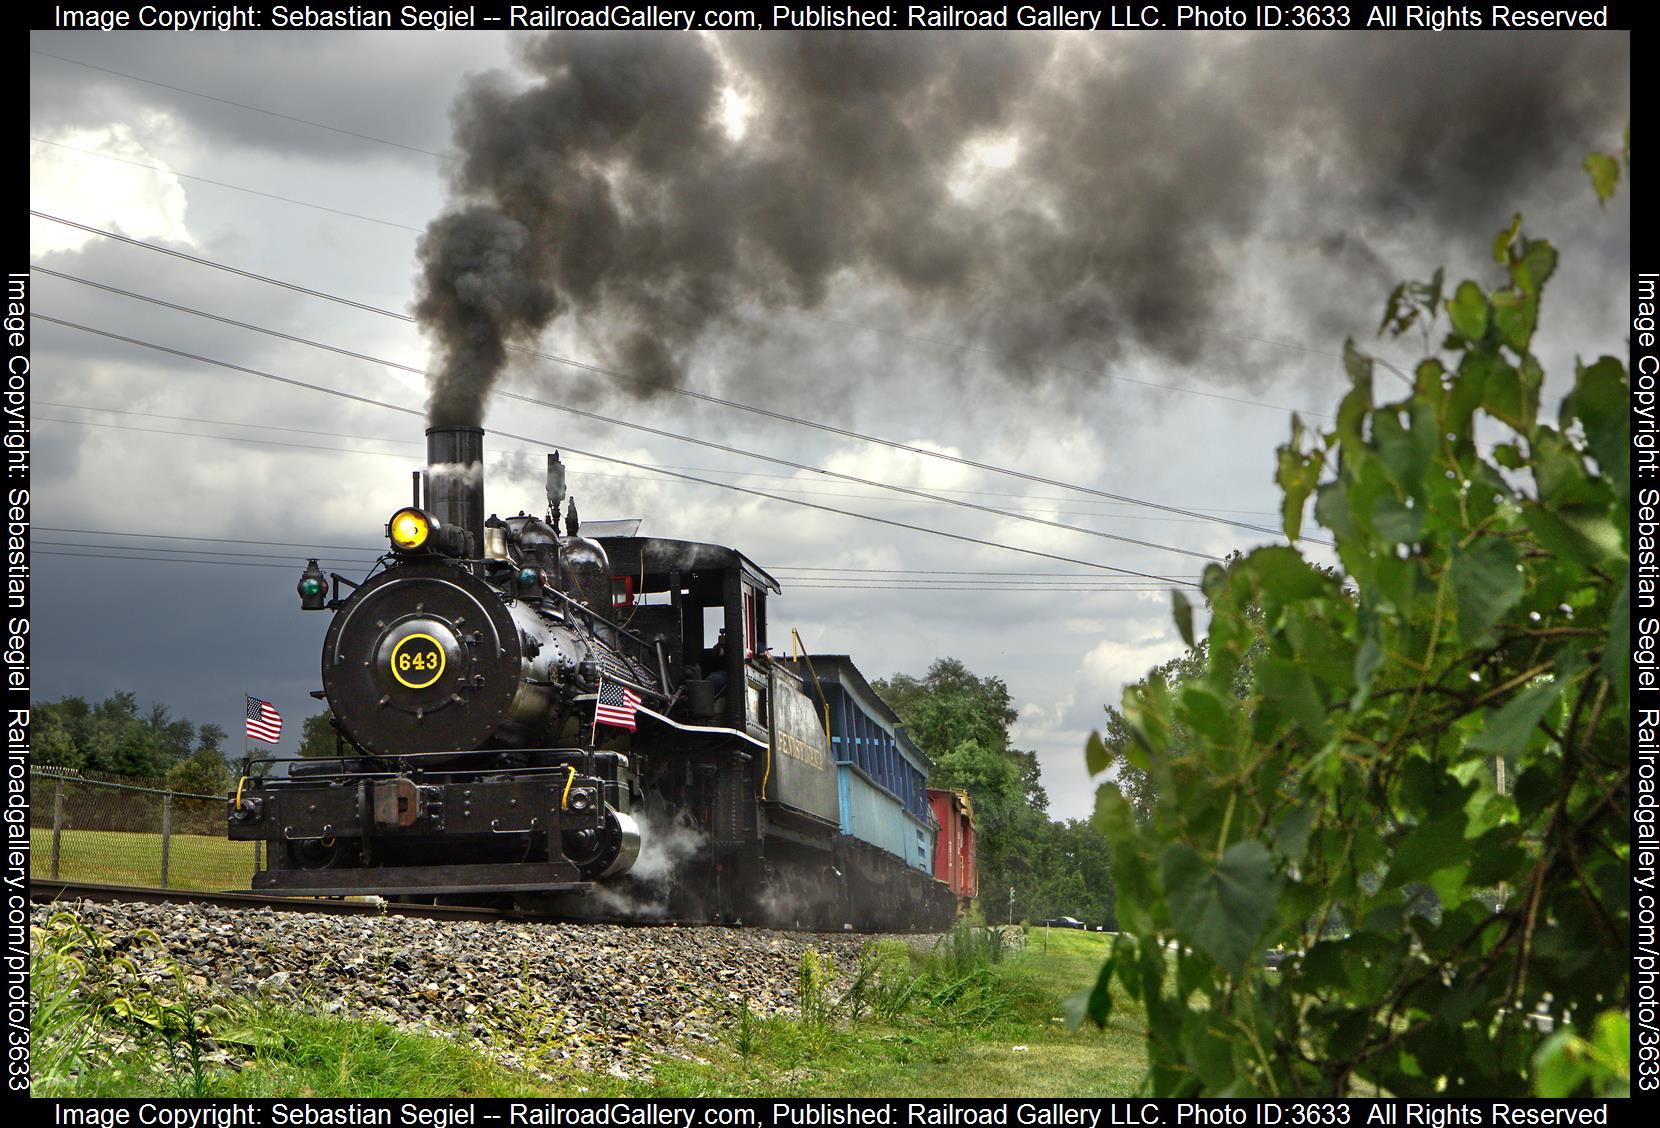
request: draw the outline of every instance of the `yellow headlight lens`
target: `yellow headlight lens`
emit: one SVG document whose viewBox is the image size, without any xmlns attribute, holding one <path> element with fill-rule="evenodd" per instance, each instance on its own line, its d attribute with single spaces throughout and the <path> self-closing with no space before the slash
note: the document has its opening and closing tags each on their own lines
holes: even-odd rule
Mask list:
<svg viewBox="0 0 1660 1128">
<path fill-rule="evenodd" d="M 431 532 L 431 524 L 427 516 L 417 509 L 406 508 L 397 512 L 389 523 L 389 537 L 395 547 L 405 551 L 411 551 L 421 548 L 427 541 Z"/>
</svg>

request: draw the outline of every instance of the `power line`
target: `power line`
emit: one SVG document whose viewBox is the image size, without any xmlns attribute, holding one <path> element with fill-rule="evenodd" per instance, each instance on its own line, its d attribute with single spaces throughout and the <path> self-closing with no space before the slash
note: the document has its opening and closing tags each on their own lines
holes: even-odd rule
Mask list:
<svg viewBox="0 0 1660 1128">
<path fill-rule="evenodd" d="M 31 47 L 30 53 L 85 68 L 249 111 L 404 150 L 423 154 L 445 161 L 457 160 L 453 156 L 371 135 L 295 116 L 143 77 L 47 52 Z"/>
<path fill-rule="evenodd" d="M 261 430 L 286 432 L 420 447 L 418 440 L 327 431 L 269 424 L 188 416 L 37 399 L 32 402 L 38 406 Z M 1076 504 L 1113 505 L 1122 507 L 1122 503 L 1094 502 L 1082 498 L 1003 491 L 969 490 L 935 487 L 933 492 L 970 496 L 1003 497 L 1033 502 L 1044 501 L 1070 502 Z M 772 474 L 756 471 L 666 464 L 666 468 L 696 473 L 727 474 L 747 478 L 769 478 L 789 482 L 800 482 L 796 475 Z M 1095 511 L 1065 511 L 1075 516 L 1107 516 L 1127 520 L 1187 520 Z M 238 436 L 224 436 L 182 431 L 158 431 L 154 433 L 192 435 L 205 438 L 238 439 Z M 607 475 L 594 471 L 584 471 L 595 475 L 634 481 L 653 481 L 657 479 L 626 475 Z M 1274 516 L 1270 511 L 1216 509 L 1212 511 Z M 336 449 L 353 453 L 378 454 L 389 453 L 345 448 L 318 447 L 325 450 Z M 867 494 L 819 494 L 815 496 L 872 497 Z M 58 419 L 54 421 L 81 423 L 86 421 Z M 582 460 L 572 460 L 571 467 L 577 467 Z M 35 416 L 36 420 L 53 417 Z"/>
<path fill-rule="evenodd" d="M 66 150 L 87 156 L 168 174 L 180 178 L 214 185 L 232 190 L 364 221 L 419 233 L 423 229 L 412 226 L 277 194 L 241 186 L 157 165 L 153 165 L 48 140 L 30 135 L 30 141 Z"/>
<path fill-rule="evenodd" d="M 1142 506 L 1278 537 L 1279 530 L 1197 511 L 1134 498 L 895 441 L 680 387 L 669 387 L 673 394 L 917 455 L 1131 505 Z M 240 269 L 31 209 L 30 214 L 140 247 L 156 250 L 188 261 L 347 306 L 413 323 L 413 317 Z M 510 343 L 509 350 L 612 378 L 640 384 L 651 382 L 596 365 Z"/>
<path fill-rule="evenodd" d="M 1016 586 L 968 588 L 936 585 L 917 587 L 874 588 L 858 585 L 800 584 L 794 586 L 803 590 L 842 590 L 846 591 L 901 590 L 913 593 L 942 592 L 1014 593 L 1063 591 L 1086 595 L 1125 593 L 1162 593 L 1169 589 L 1162 587 L 1123 588 L 1109 587 L 1091 589 L 1071 587 L 1061 588 Z M 180 557 L 162 557 L 94 552 L 69 552 L 50 549 L 33 553 L 40 556 L 127 561 L 131 562 L 265 568 L 293 571 L 293 564 L 249 562 L 218 559 L 196 559 Z"/>
<path fill-rule="evenodd" d="M 1029 578 L 1052 580 L 1073 578 L 1084 579 L 1100 579 L 1093 573 L 978 570 L 896 569 L 830 565 L 810 566 L 802 565 L 765 565 L 765 570 L 772 572 L 795 571 L 841 573 L 869 573 L 929 576 L 979 576 Z M 121 530 L 72 528 L 36 525 L 35 530 L 43 532 L 91 536 L 112 536 L 210 543 L 373 552 L 380 552 L 379 547 L 370 545 L 344 545 L 270 541 L 246 538 L 210 537 L 165 533 L 138 533 Z M 1192 580 L 1198 577 L 1178 577 Z M 130 548 L 136 546 L 108 546 Z"/>
<path fill-rule="evenodd" d="M 54 533 L 99 536 L 118 536 L 151 539 L 182 540 L 218 543 L 316 549 L 377 552 L 381 550 L 375 546 L 353 545 L 311 544 L 304 542 L 283 542 L 238 538 L 190 536 L 172 534 L 140 533 L 117 530 L 84 529 L 35 525 L 35 530 Z"/>
<path fill-rule="evenodd" d="M 411 316 L 277 279 L 139 239 L 83 224 L 30 208 L 30 215 L 68 226 L 92 234 L 249 279 L 360 310 L 412 323 L 416 320 Z"/>
<path fill-rule="evenodd" d="M 487 433 L 552 449 L 564 449 L 587 457 L 789 504 L 954 540 L 1146 579 L 1185 586 L 1195 585 L 1154 574 L 974 537 L 796 499 L 787 498 L 748 487 L 713 481 L 681 473 L 487 427 Z M 425 416 L 420 410 L 255 369 L 72 322 L 36 312 L 35 319 L 87 333 L 277 382 L 419 417 Z"/>
<path fill-rule="evenodd" d="M 51 423 L 153 434 L 312 450 L 334 454 L 353 454 L 406 460 L 406 453 L 257 438 L 239 435 L 227 435 L 35 414 L 32 423 Z M 902 504 L 910 502 L 907 498 L 873 494 L 773 487 L 790 496 L 832 497 Z M 573 468 L 581 467 L 584 477 L 667 484 L 653 472 L 647 475 L 609 473 L 589 468 L 583 459 L 572 459 L 567 465 Z M 1116 520 L 1194 523 L 1187 519 L 1093 511 L 1055 511 L 1055 515 L 1090 517 L 1109 517 Z M 698 468 L 670 467 L 707 473 L 730 474 L 740 477 L 766 477 L 798 482 L 802 479 L 783 475 L 752 474 L 747 471 Z M 258 429 L 263 425 L 214 420 L 203 420 L 157 413 L 136 412 L 132 414 Z M 389 442 L 415 445 L 411 441 L 369 436 L 340 436 L 375 442 Z M 1013 514 L 1043 512 L 1012 507 L 998 512 Z M 516 448 L 495 452 L 503 455 L 523 453 Z M 66 405 L 81 410 L 119 410 Z M 304 430 L 285 428 L 272 428 L 280 430 Z"/>
<path fill-rule="evenodd" d="M 138 561 L 158 563 L 188 564 L 267 568 L 275 568 L 292 571 L 295 565 L 289 564 L 267 563 L 213 559 L 197 559 L 178 557 L 170 558 L 102 553 L 79 553 L 48 549 L 31 555 Z"/>
<path fill-rule="evenodd" d="M 880 587 L 846 586 L 842 584 L 793 584 L 789 591 L 827 591 L 860 592 L 892 591 L 901 592 L 1076 592 L 1082 596 L 1108 596 L 1114 594 L 1148 592 L 1170 592 L 1169 587 L 952 587 L 947 584 L 929 584 L 925 587 Z"/>
<path fill-rule="evenodd" d="M 960 499 L 949 498 L 918 489 L 842 473 L 785 458 L 674 432 L 531 396 L 505 391 L 492 391 L 492 395 L 564 412 L 578 417 L 747 458 L 751 458 L 868 487 L 888 490 L 937 504 L 953 505 L 996 516 L 1206 560 L 1220 559 L 1211 554 L 1079 526 Z M 359 361 L 382 365 L 432 379 L 427 370 L 227 317 L 43 267 L 36 267 L 40 272 L 83 285 L 293 343 L 324 350 Z"/>
<path fill-rule="evenodd" d="M 107 423 L 85 420 L 68 419 L 52 416 L 33 416 L 32 422 L 54 422 L 81 426 L 123 430 L 144 433 L 200 438 L 330 452 L 400 458 L 405 456 L 398 452 L 378 451 L 254 438 L 245 436 L 219 435 L 159 428 L 149 428 L 117 423 Z"/>
<path fill-rule="evenodd" d="M 80 542 L 44 541 L 32 542 L 49 547 L 72 548 L 89 548 L 166 553 L 257 558 L 270 560 L 286 558 L 284 553 L 243 553 L 218 549 L 186 549 L 182 548 L 139 546 Z M 372 564 L 377 562 L 373 559 L 319 558 L 335 564 Z"/>
<path fill-rule="evenodd" d="M 914 575 L 1027 577 L 1032 576 L 1048 578 L 1092 578 L 1088 574 L 1076 573 L 1041 573 L 1026 571 L 951 570 L 923 569 L 890 569 L 847 566 L 823 566 L 777 565 L 766 566 L 768 571 L 839 572 Z"/>
</svg>

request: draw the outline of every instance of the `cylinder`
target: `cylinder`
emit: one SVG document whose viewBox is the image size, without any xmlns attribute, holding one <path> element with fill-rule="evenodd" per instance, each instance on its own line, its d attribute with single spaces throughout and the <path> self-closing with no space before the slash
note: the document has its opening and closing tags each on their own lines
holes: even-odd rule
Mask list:
<svg viewBox="0 0 1660 1128">
<path fill-rule="evenodd" d="M 472 538 L 467 557 L 477 557 L 482 550 L 484 517 L 483 481 L 483 428 L 463 426 L 435 426 L 426 430 L 428 463 L 426 497 L 427 508 L 443 525 L 463 529 Z"/>
</svg>

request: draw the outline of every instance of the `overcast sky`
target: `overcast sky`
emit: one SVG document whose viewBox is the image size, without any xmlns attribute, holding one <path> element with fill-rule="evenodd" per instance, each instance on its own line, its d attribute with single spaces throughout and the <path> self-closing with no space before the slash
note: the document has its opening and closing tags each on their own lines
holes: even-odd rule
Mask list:
<svg viewBox="0 0 1660 1128">
<path fill-rule="evenodd" d="M 1578 163 L 1588 150 L 1616 148 L 1629 112 L 1629 35 L 1410 34 L 746 35 L 569 34 L 555 39 L 482 33 L 34 34 L 31 39 L 31 203 L 35 209 L 387 311 L 411 314 L 421 290 L 420 233 L 447 209 L 482 206 L 512 219 L 548 301 L 518 332 L 539 351 L 653 381 L 654 394 L 589 369 L 516 354 L 492 387 L 811 466 L 996 507 L 1002 516 L 917 499 L 486 394 L 485 425 L 586 451 L 991 542 L 971 544 L 566 455 L 584 518 L 643 517 L 642 533 L 731 544 L 774 572 L 785 588 L 771 611 L 775 645 L 795 626 L 815 651 L 851 653 L 868 677 L 918 673 L 944 655 L 1006 680 L 1020 711 L 1016 743 L 1039 751 L 1055 815 L 1081 818 L 1092 804 L 1081 747 L 1126 683 L 1180 652 L 1167 589 L 1087 564 L 1178 580 L 1269 535 L 926 457 L 675 395 L 685 389 L 1127 498 L 1275 527 L 1274 451 L 1296 409 L 1317 424 L 1344 391 L 1343 338 L 1407 366 L 1424 344 L 1375 338 L 1384 296 L 1402 278 L 1492 276 L 1491 237 L 1517 211 L 1564 252 L 1542 316 L 1551 411 L 1571 379 L 1572 357 L 1625 352 L 1630 194 L 1599 210 Z M 423 419 L 38 321 L 35 327 L 35 691 L 41 700 L 126 690 L 239 734 L 243 691 L 271 699 L 289 721 L 285 751 L 311 712 L 326 615 L 300 613 L 293 586 L 307 554 L 359 574 L 421 461 Z M 35 219 L 30 230 L 35 312 L 247 368 L 423 410 L 426 371 L 452 355 L 417 325 Z M 543 447 L 487 437 L 487 509 L 539 509 Z M 46 269 L 366 355 L 361 361 L 45 274 Z M 1152 548 L 1019 520 L 1014 513 L 1156 544 Z"/>
</svg>

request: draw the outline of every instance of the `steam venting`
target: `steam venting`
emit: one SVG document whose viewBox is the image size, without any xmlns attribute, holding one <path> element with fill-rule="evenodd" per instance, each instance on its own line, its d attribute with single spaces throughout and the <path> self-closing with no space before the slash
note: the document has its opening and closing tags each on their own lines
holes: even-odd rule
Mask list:
<svg viewBox="0 0 1660 1128">
<path fill-rule="evenodd" d="M 603 911 L 632 919 L 661 919 L 669 915 L 671 898 L 677 886 L 698 863 L 707 845 L 706 835 L 697 827 L 666 813 L 637 808 L 634 813 L 640 825 L 642 844 L 641 851 L 632 869 L 620 880 L 595 887 L 589 894 L 590 900 Z"/>
<path fill-rule="evenodd" d="M 1321 281 L 1292 296 L 1305 322 L 1352 311 L 1421 263 L 1389 263 L 1390 248 L 1462 240 L 1509 215 L 1531 183 L 1612 142 L 1629 113 L 1629 36 L 1497 35 L 1182 36 L 1146 38 L 821 33 L 723 37 L 672 34 L 552 35 L 513 43 L 523 74 L 473 77 L 454 108 L 454 205 L 422 237 L 419 317 L 441 354 L 429 408 L 432 423 L 476 426 L 513 343 L 530 343 L 555 322 L 606 365 L 637 377 L 636 395 L 676 385 L 702 343 L 850 293 L 880 304 L 892 327 L 936 320 L 966 344 L 991 350 L 1007 379 L 1029 380 L 1044 359 L 1101 371 L 1129 353 L 1149 354 L 1213 379 L 1237 344 L 1209 331 L 1217 324 L 1260 323 L 1257 264 L 1275 256 L 1318 265 Z M 772 369 L 768 381 L 826 376 Z"/>
</svg>

